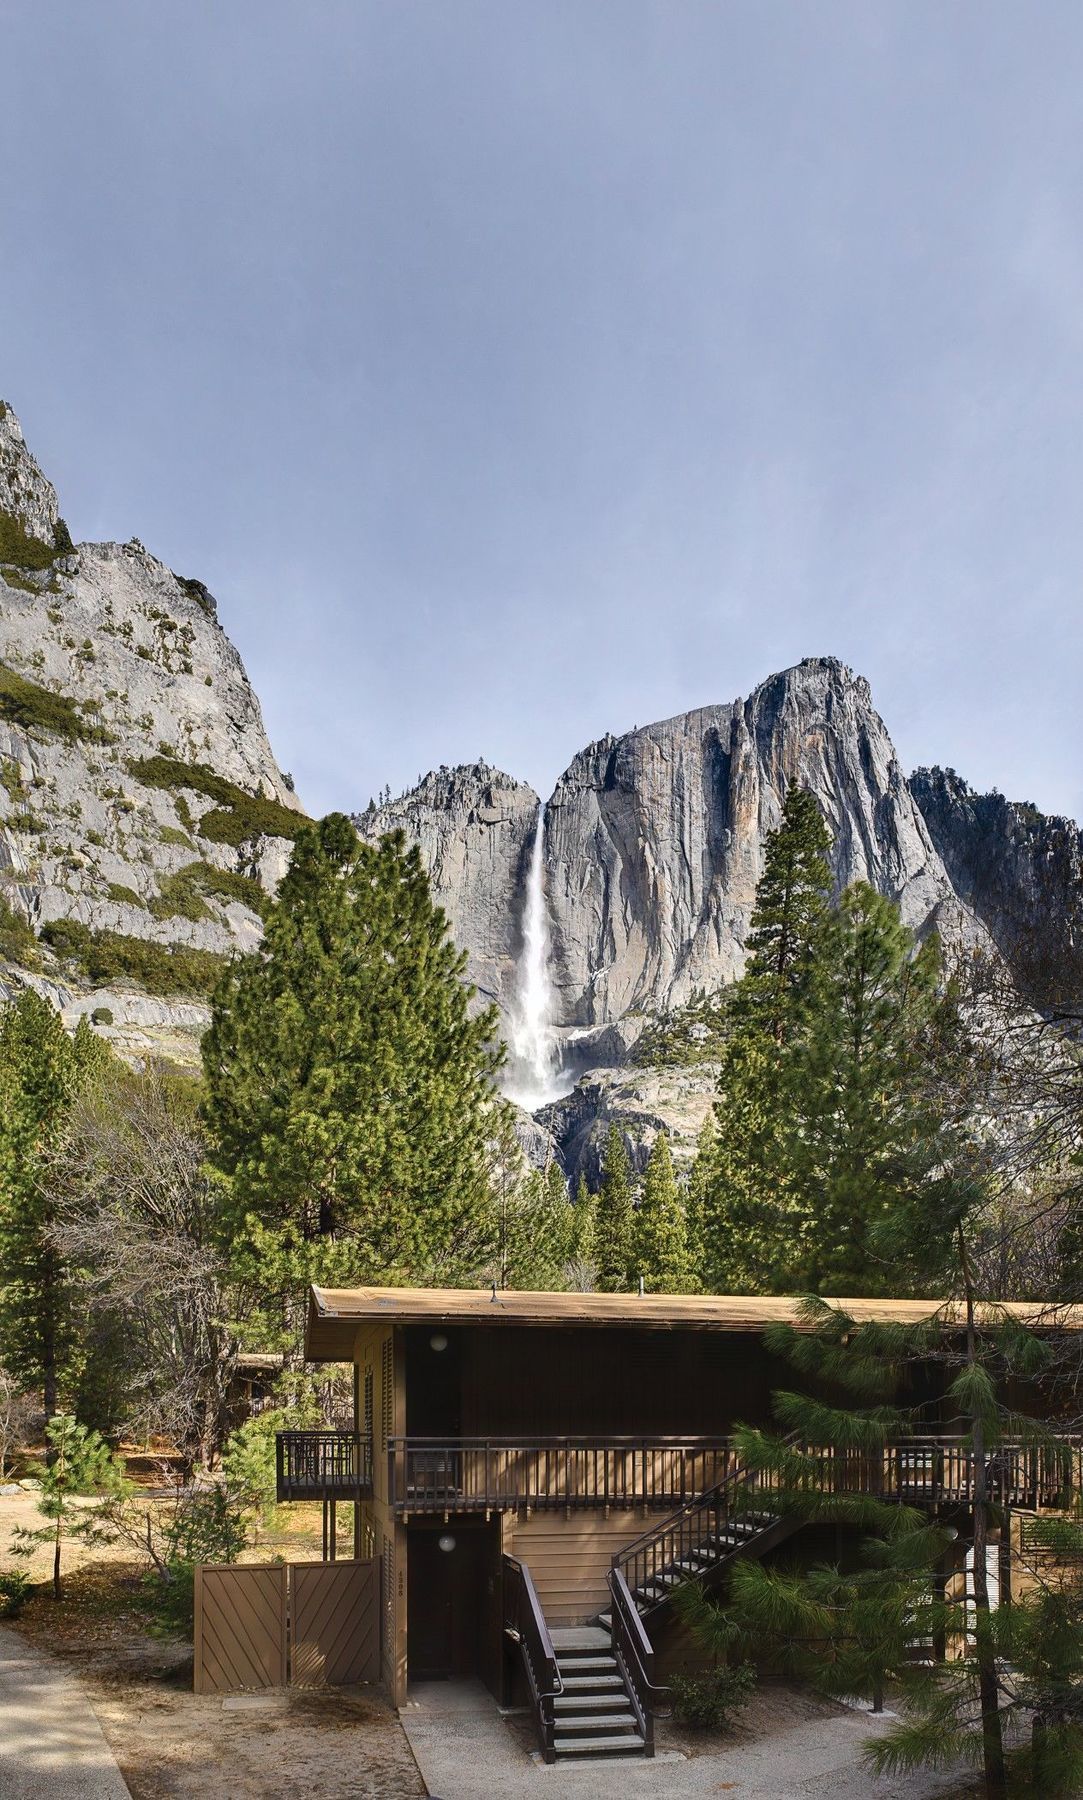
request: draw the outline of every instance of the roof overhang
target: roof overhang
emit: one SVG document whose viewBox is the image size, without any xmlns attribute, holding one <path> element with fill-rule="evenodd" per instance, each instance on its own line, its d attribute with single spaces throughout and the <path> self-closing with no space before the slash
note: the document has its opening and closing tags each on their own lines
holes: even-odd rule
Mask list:
<svg viewBox="0 0 1083 1800">
<path fill-rule="evenodd" d="M 358 1330 L 379 1324 L 501 1327 L 631 1329 L 759 1334 L 771 1323 L 784 1321 L 802 1329 L 801 1298 L 715 1295 L 677 1296 L 458 1289 L 362 1288 L 339 1290 L 314 1286 L 310 1289 L 305 1338 L 306 1359 L 317 1362 L 352 1360 Z M 964 1318 L 959 1302 L 928 1299 L 844 1298 L 829 1302 L 860 1323 L 876 1321 L 917 1326 L 935 1319 L 947 1328 L 959 1328 Z M 1021 1300 L 983 1309 L 986 1323 L 1006 1313 L 1034 1330 L 1083 1330 L 1083 1307 Z"/>
</svg>

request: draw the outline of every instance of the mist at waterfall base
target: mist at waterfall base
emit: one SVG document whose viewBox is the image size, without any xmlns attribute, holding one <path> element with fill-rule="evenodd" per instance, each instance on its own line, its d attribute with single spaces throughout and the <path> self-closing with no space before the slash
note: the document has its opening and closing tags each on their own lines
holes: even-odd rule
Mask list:
<svg viewBox="0 0 1083 1800">
<path fill-rule="evenodd" d="M 571 1090 L 575 1076 L 562 1070 L 559 1049 L 553 1029 L 553 997 L 549 974 L 549 929 L 544 887 L 544 810 L 539 808 L 529 862 L 523 922 L 523 943 L 517 974 L 516 991 L 508 1038 L 508 1057 L 503 1076 L 503 1091 L 506 1098 L 531 1114 Z"/>
</svg>

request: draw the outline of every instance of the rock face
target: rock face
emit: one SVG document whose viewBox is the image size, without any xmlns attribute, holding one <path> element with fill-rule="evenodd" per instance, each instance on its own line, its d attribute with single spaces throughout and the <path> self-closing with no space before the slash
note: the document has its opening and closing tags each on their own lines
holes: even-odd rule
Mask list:
<svg viewBox="0 0 1083 1800">
<path fill-rule="evenodd" d="M 241 659 L 214 619 L 214 608 L 201 584 L 180 579 L 138 543 L 87 545 L 57 556 L 50 542 L 57 528 L 56 495 L 27 450 L 16 416 L 6 407 L 0 420 L 0 515 L 16 522 L 29 543 L 19 547 L 9 528 L 0 565 L 0 899 L 37 932 L 62 920 L 115 940 L 221 954 L 254 946 L 262 929 L 257 907 L 284 870 L 299 806 L 275 761 Z M 25 958 L 30 977 L 49 986 L 68 1013 L 105 1007 L 114 1017 L 108 1033 L 134 1052 L 175 1039 L 191 1054 L 205 1011 L 198 994 L 178 998 L 175 979 L 153 998 L 124 981 L 80 982 L 69 957 L 52 958 L 44 946 Z M 230 798 L 258 797 L 263 808 L 250 831 Z"/>
<path fill-rule="evenodd" d="M 918 769 L 909 784 L 960 900 L 976 915 L 1023 984 L 1040 1004 L 1045 998 L 1050 977 L 1061 983 L 1065 977 L 1083 993 L 1083 833 L 1071 820 L 1043 815 L 1031 804 L 1007 801 L 999 792 L 979 796 L 954 771 L 935 768 Z"/>
<path fill-rule="evenodd" d="M 516 963 L 521 945 L 526 870 L 540 803 L 532 788 L 484 763 L 433 772 L 407 794 L 353 817 L 360 834 L 373 843 L 389 831 L 402 829 L 409 842 L 419 845 L 435 898 L 447 913 L 455 942 L 468 953 L 468 974 L 483 1002 L 496 1002 L 507 1015 L 514 1003 Z"/>
<path fill-rule="evenodd" d="M 560 778 L 547 809 L 548 890 L 554 942 L 553 975 L 561 1023 L 580 1026 L 612 1021 L 634 1011 L 683 1003 L 695 989 L 715 988 L 740 974 L 766 834 L 777 826 L 787 785 L 794 778 L 817 796 L 834 837 L 833 866 L 839 888 L 860 877 L 899 902 L 905 921 L 919 931 L 953 890 L 864 681 L 833 659 L 814 659 L 767 680 L 745 701 L 703 709 L 588 747 Z"/>
</svg>

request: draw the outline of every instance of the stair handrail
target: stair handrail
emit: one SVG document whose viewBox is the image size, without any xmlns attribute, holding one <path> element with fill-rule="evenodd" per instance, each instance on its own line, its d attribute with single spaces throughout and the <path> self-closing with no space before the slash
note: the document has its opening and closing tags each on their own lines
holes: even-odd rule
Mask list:
<svg viewBox="0 0 1083 1800">
<path fill-rule="evenodd" d="M 528 1566 L 506 1553 L 503 1558 L 504 1592 L 504 1633 L 519 1646 L 530 1692 L 532 1709 L 544 1759 L 548 1764 L 555 1761 L 555 1717 L 554 1700 L 565 1691 L 551 1637 Z"/>
<path fill-rule="evenodd" d="M 651 1579 L 656 1571 L 658 1556 L 651 1557 L 652 1568 L 647 1569 L 647 1554 L 664 1543 L 677 1545 L 676 1553 L 666 1558 L 666 1567 L 677 1562 L 697 1545 L 693 1535 L 684 1528 L 697 1516 L 713 1515 L 717 1526 L 733 1513 L 729 1501 L 733 1493 L 742 1488 L 750 1490 L 764 1472 L 739 1462 L 724 1480 L 679 1508 L 618 1551 L 611 1560 L 611 1570 L 619 1571 L 627 1583 L 626 1569 L 643 1561 L 645 1579 Z M 801 1433 L 793 1430 L 780 1441 L 788 1448 L 800 1443 Z M 629 1582 L 629 1587 L 643 1585 Z"/>
<path fill-rule="evenodd" d="M 670 1689 L 655 1683 L 654 1651 L 628 1584 L 621 1570 L 611 1567 L 607 1577 L 611 1603 L 610 1631 L 613 1654 L 630 1700 L 644 1744 L 644 1755 L 654 1756 L 654 1712 L 659 1701 Z"/>
</svg>

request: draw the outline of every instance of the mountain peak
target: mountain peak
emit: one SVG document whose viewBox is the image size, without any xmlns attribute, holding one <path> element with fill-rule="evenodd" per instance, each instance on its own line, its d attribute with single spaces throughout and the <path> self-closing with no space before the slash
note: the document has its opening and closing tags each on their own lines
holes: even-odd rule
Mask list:
<svg viewBox="0 0 1083 1800">
<path fill-rule="evenodd" d="M 11 536 L 13 525 L 17 534 L 54 550 L 70 547 L 58 536 L 59 512 L 56 491 L 41 470 L 26 444 L 19 420 L 9 404 L 0 399 L 0 523 L 7 524 L 7 536 Z M 0 559 L 18 561 L 17 545 L 6 545 L 0 540 Z"/>
</svg>

